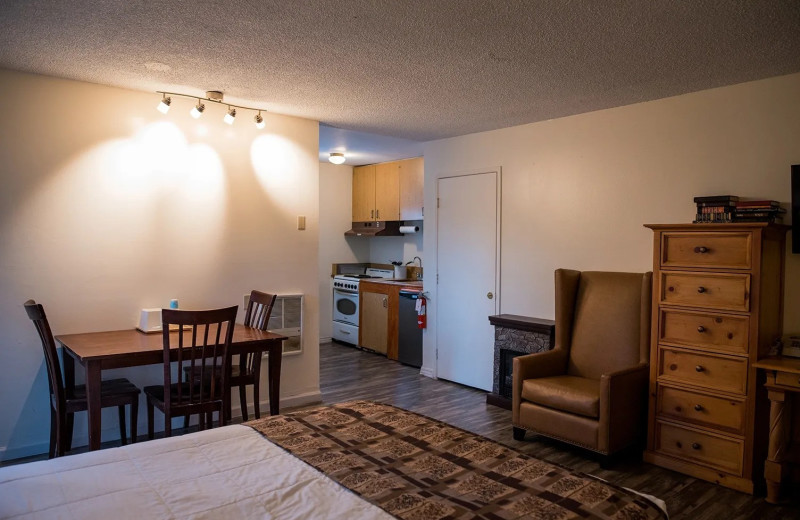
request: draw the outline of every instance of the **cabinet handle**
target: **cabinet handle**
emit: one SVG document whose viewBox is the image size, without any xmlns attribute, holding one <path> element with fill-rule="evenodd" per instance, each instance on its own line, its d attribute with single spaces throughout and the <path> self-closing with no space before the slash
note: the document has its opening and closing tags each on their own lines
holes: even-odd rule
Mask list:
<svg viewBox="0 0 800 520">
<path fill-rule="evenodd" d="M 371 210 L 371 213 L 370 218 L 373 219 L 374 219 L 374 214 L 375 210 L 373 210 L 375 209 Z"/>
<path fill-rule="evenodd" d="M 696 450 L 700 450 L 701 449 L 701 445 L 700 444 L 695 442 L 696 443 L 692 443 L 692 449 Z"/>
<path fill-rule="evenodd" d="M 710 250 L 706 247 L 704 246 L 694 247 L 694 252 L 699 254 L 703 254 L 708 252 Z"/>
<path fill-rule="evenodd" d="M 379 209 L 377 209 L 376 212 L 376 219 L 377 219 L 381 218 L 379 216 Z"/>
<path fill-rule="evenodd" d="M 704 326 L 701 325 L 697 327 L 698 334 L 699 333 L 704 333 L 706 330 Z"/>
<path fill-rule="evenodd" d="M 699 286 L 697 290 L 698 293 L 704 293 L 706 292 L 706 288 L 702 286 Z"/>
<path fill-rule="evenodd" d="M 697 365 L 695 368 L 696 372 L 703 372 L 705 370 L 703 366 L 701 365 Z"/>
<path fill-rule="evenodd" d="M 382 303 L 384 308 L 387 308 L 387 298 L 383 298 Z"/>
<path fill-rule="evenodd" d="M 699 404 L 697 404 L 694 406 L 694 410 L 699 412 L 703 410 L 703 406 Z"/>
</svg>

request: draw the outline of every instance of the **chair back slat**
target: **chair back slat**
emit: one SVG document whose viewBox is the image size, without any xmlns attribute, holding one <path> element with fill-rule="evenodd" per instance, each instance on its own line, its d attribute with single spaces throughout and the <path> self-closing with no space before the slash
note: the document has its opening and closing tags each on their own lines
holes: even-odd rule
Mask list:
<svg viewBox="0 0 800 520">
<path fill-rule="evenodd" d="M 200 405 L 226 398 L 228 370 L 228 350 L 233 337 L 234 324 L 238 306 L 228 308 L 198 311 L 189 311 L 169 309 L 162 309 L 162 330 L 164 354 L 164 400 L 167 407 L 187 405 Z M 200 371 L 200 379 L 177 385 L 175 395 L 171 395 L 172 375 L 170 362 L 172 350 L 176 350 L 178 374 L 183 374 L 184 363 L 194 371 L 197 366 Z M 221 367 L 219 381 L 215 374 L 215 364 Z"/>
<path fill-rule="evenodd" d="M 257 290 L 251 291 L 244 321 L 244 325 L 262 330 L 267 330 L 269 321 L 276 299 L 276 295 L 262 292 Z M 249 353 L 249 354 L 240 356 L 239 365 L 241 373 L 253 373 L 256 369 L 256 356 L 260 356 L 260 354 Z"/>
<path fill-rule="evenodd" d="M 57 413 L 62 413 L 66 404 L 66 395 L 57 348 L 55 342 L 49 323 L 42 305 L 37 303 L 32 299 L 25 302 L 24 305 L 27 315 L 33 322 L 39 336 L 42 345 L 48 376 L 49 392 L 51 397 L 55 401 Z"/>
</svg>

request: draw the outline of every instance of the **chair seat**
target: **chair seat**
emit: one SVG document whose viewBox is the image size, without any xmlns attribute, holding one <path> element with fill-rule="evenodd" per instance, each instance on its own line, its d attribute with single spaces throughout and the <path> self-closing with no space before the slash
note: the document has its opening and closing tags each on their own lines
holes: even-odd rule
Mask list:
<svg viewBox="0 0 800 520">
<path fill-rule="evenodd" d="M 189 383 L 184 382 L 182 383 L 175 383 L 171 385 L 170 390 L 171 394 L 170 396 L 173 403 L 177 403 L 178 397 L 178 389 L 181 388 L 181 395 L 183 399 L 182 404 L 190 403 L 192 401 L 188 401 L 190 388 Z M 163 404 L 165 400 L 164 389 L 163 385 L 148 386 L 143 389 L 145 394 L 156 402 Z M 196 384 L 191 395 L 195 396 L 199 396 L 201 388 Z M 220 388 L 217 392 L 216 400 L 221 400 L 223 395 Z M 208 389 L 203 389 L 203 394 L 207 400 L 208 393 Z"/>
<path fill-rule="evenodd" d="M 139 397 L 140 389 L 125 378 L 107 380 L 101 381 L 101 407 L 117 406 L 121 403 L 128 403 Z M 73 397 L 66 398 L 67 412 L 83 411 L 87 409 L 86 393 L 86 389 L 85 385 L 76 385 L 74 389 Z"/>
<path fill-rule="evenodd" d="M 522 399 L 553 409 L 564 411 L 591 418 L 599 418 L 600 381 L 568 375 L 524 380 L 522 387 Z"/>
</svg>

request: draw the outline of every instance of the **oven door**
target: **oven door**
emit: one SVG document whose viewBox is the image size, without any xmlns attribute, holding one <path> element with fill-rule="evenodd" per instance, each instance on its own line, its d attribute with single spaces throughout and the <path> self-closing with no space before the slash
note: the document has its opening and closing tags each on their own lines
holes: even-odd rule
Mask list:
<svg viewBox="0 0 800 520">
<path fill-rule="evenodd" d="M 358 310 L 359 297 L 358 293 L 347 292 L 333 289 L 333 320 L 358 326 L 359 322 L 359 308 Z"/>
</svg>

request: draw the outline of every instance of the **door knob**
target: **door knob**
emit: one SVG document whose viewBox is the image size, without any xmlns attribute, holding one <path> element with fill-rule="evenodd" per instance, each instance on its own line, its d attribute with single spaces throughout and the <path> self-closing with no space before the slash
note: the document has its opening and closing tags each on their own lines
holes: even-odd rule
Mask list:
<svg viewBox="0 0 800 520">
<path fill-rule="evenodd" d="M 493 297 L 493 293 L 488 291 L 487 296 L 488 299 L 492 299 Z"/>
</svg>

